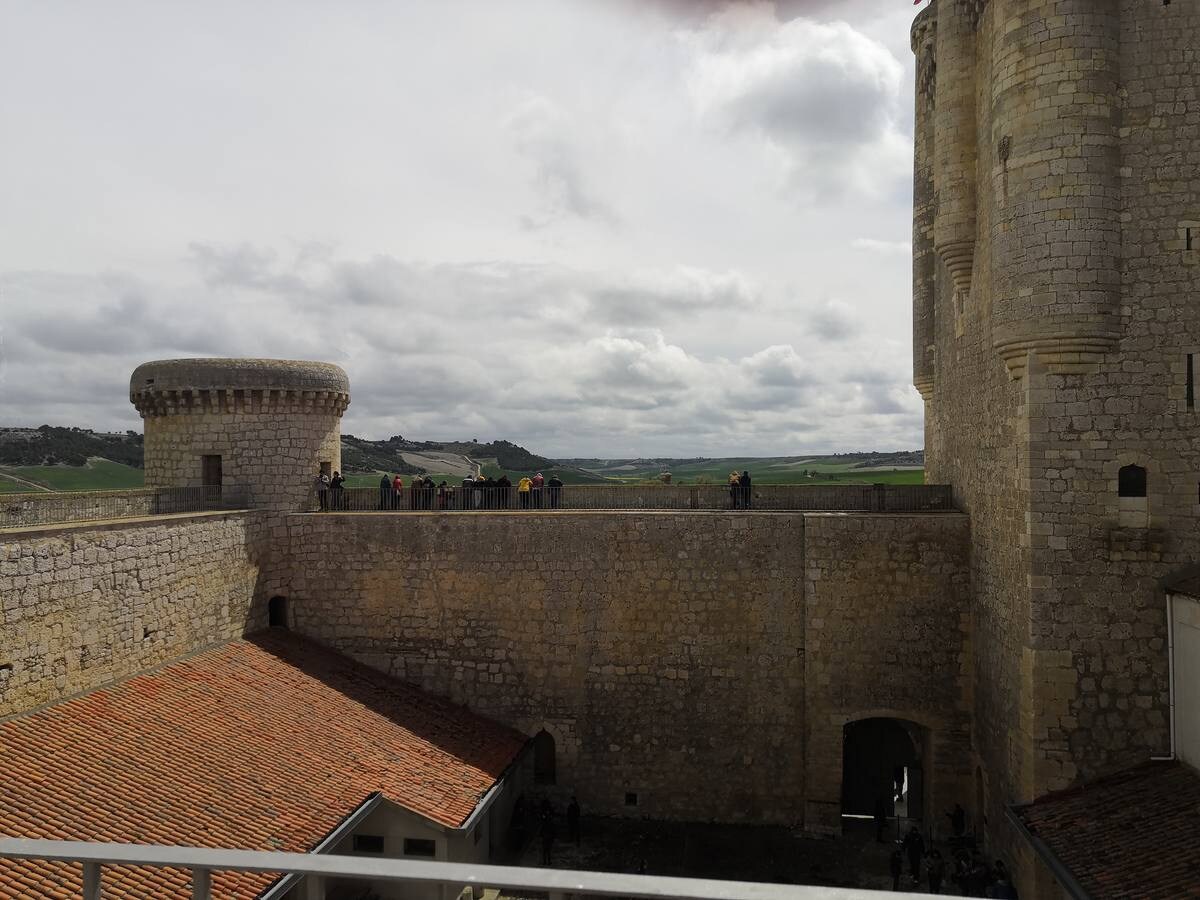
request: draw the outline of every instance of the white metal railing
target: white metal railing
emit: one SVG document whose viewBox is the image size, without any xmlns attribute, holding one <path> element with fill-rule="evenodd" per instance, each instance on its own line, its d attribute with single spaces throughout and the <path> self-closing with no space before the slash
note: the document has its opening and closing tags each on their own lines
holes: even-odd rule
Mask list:
<svg viewBox="0 0 1200 900">
<path fill-rule="evenodd" d="M 101 870 L 103 866 L 142 866 L 191 870 L 193 900 L 211 900 L 211 874 L 216 871 L 246 871 L 302 875 L 300 894 L 305 900 L 325 900 L 325 883 L 331 879 L 354 879 L 385 883 L 423 884 L 449 888 L 448 896 L 456 896 L 465 887 L 538 892 L 556 900 L 572 895 L 649 898 L 664 900 L 871 900 L 885 895 L 867 890 L 564 870 L 328 855 L 169 846 L 0 838 L 0 858 L 41 860 L 83 864 L 83 900 L 101 900 Z M 888 892 L 887 897 L 914 898 L 920 895 Z"/>
</svg>

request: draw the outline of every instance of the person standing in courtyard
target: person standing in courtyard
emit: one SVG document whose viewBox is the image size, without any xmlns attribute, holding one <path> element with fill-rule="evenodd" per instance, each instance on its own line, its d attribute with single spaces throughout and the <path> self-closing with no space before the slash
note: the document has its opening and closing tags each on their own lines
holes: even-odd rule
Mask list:
<svg viewBox="0 0 1200 900">
<path fill-rule="evenodd" d="M 937 849 L 933 849 L 930 854 L 927 869 L 930 891 L 933 894 L 940 894 L 945 875 L 945 862 L 941 854 Z"/>
<path fill-rule="evenodd" d="M 900 879 L 903 873 L 903 854 L 900 847 L 896 847 L 893 851 L 890 857 L 890 873 L 893 879 L 892 888 L 893 891 L 899 891 L 900 887 Z"/>
<path fill-rule="evenodd" d="M 959 803 L 955 803 L 953 810 L 945 815 L 951 820 L 952 829 L 954 836 L 960 838 L 964 835 L 966 827 L 966 814 L 964 809 Z"/>
<path fill-rule="evenodd" d="M 552 855 L 553 845 L 555 838 L 555 826 L 553 814 L 543 814 L 541 822 L 542 863 L 548 866 L 552 864 Z"/>
<path fill-rule="evenodd" d="M 912 825 L 905 837 L 902 844 L 908 859 L 910 867 L 910 873 L 914 884 L 918 884 L 920 880 L 920 873 L 922 860 L 925 854 L 925 843 L 917 825 Z"/>
<path fill-rule="evenodd" d="M 568 829 L 568 839 L 577 845 L 581 843 L 581 828 L 580 824 L 581 810 L 577 798 L 573 795 L 568 805 L 566 813 Z"/>
<path fill-rule="evenodd" d="M 887 821 L 887 800 L 886 796 L 882 794 L 878 794 L 875 801 L 873 818 L 876 828 L 876 843 L 884 843 L 884 833 Z"/>
</svg>

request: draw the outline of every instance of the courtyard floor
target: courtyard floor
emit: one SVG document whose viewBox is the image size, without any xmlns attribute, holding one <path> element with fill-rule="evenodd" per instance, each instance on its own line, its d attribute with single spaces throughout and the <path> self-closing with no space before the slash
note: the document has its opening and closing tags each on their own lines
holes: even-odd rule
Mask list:
<svg viewBox="0 0 1200 900">
<path fill-rule="evenodd" d="M 568 841 L 565 820 L 559 817 L 551 864 L 556 868 L 658 875 L 890 890 L 889 858 L 895 843 L 876 843 L 873 822 L 846 819 L 842 838 L 809 838 L 782 827 L 660 822 L 584 816 L 581 825 L 582 838 L 579 846 Z M 541 866 L 541 840 L 535 837 L 511 860 L 515 865 Z M 918 889 L 904 879 L 902 889 L 912 891 L 927 890 L 927 884 Z M 887 837 L 895 839 L 894 821 Z"/>
</svg>

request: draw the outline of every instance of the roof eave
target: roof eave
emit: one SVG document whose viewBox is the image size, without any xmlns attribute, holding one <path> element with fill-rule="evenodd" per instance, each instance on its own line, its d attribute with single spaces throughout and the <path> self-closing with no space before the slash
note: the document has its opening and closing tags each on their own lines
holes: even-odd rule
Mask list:
<svg viewBox="0 0 1200 900">
<path fill-rule="evenodd" d="M 1010 821 L 1047 866 L 1060 885 L 1073 900 L 1094 900 L 1091 894 L 1080 884 L 1066 865 L 1043 840 L 1029 829 L 1019 813 L 1020 806 L 1015 804 L 1006 806 L 1006 814 Z"/>
</svg>

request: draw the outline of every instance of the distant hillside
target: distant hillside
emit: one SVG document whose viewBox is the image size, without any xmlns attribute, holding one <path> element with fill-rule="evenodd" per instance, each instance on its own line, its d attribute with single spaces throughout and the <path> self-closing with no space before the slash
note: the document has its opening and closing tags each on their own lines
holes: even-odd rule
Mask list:
<svg viewBox="0 0 1200 900">
<path fill-rule="evenodd" d="M 453 481 L 483 473 L 497 478 L 502 472 L 514 480 L 537 471 L 560 477 L 567 484 L 622 484 L 656 480 L 667 471 L 675 484 L 725 483 L 731 470 L 749 470 L 759 484 L 922 483 L 924 455 L 922 450 L 780 457 L 715 458 L 574 458 L 554 460 L 536 454 L 510 441 L 413 441 L 398 435 L 382 440 L 370 440 L 350 434 L 342 434 L 342 467 L 352 484 L 374 485 L 381 472 L 406 476 L 425 474 Z M 83 490 L 136 486 L 142 484 L 143 438 L 139 432 L 106 433 L 77 428 L 44 425 L 36 428 L 0 428 L 0 492 L 26 490 Z"/>
<path fill-rule="evenodd" d="M 85 466 L 90 458 L 102 458 L 136 468 L 143 467 L 143 436 L 140 432 L 107 433 L 72 427 L 59 427 L 43 425 L 36 428 L 0 428 L 0 466 L 49 466 L 54 465 Z"/>
</svg>

